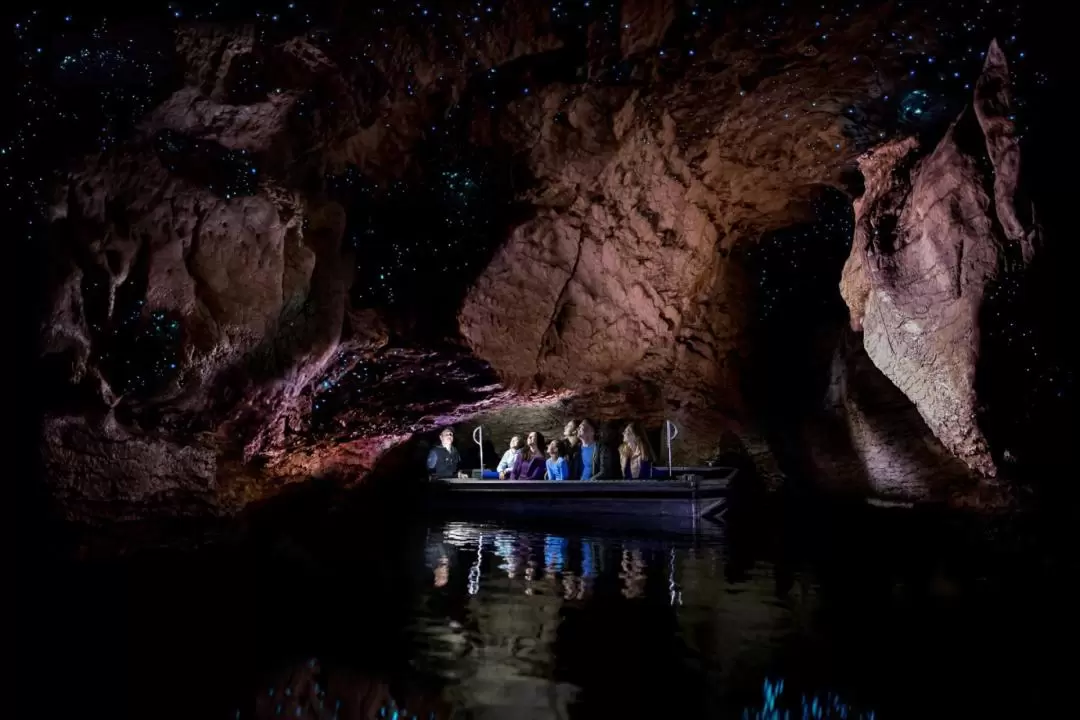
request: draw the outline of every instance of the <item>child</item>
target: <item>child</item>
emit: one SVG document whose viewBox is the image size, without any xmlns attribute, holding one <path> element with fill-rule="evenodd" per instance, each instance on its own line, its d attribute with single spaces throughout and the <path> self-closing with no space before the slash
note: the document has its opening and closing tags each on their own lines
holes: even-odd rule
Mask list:
<svg viewBox="0 0 1080 720">
<path fill-rule="evenodd" d="M 566 441 L 561 440 L 550 442 L 547 448 L 548 456 L 546 463 L 547 472 L 546 479 L 552 481 L 561 481 L 568 480 L 570 476 L 570 470 L 568 458 L 569 450 Z"/>
</svg>

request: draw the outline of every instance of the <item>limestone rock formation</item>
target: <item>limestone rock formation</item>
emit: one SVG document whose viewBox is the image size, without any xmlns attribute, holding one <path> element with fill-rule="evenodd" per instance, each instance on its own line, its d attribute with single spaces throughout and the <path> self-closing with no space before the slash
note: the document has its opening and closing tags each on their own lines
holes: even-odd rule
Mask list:
<svg viewBox="0 0 1080 720">
<path fill-rule="evenodd" d="M 978 479 L 961 461 L 953 456 L 931 432 L 913 404 L 874 364 L 863 347 L 862 339 L 854 330 L 842 332 L 834 354 L 826 402 L 827 412 L 809 427 L 806 445 L 812 466 L 830 491 L 904 502 L 953 502 L 972 493 Z"/>
<path fill-rule="evenodd" d="M 844 269 L 841 291 L 850 309 L 852 326 L 863 331 L 865 349 L 876 366 L 914 403 L 936 437 L 955 455 L 984 477 L 996 476 L 997 468 L 982 425 L 984 410 L 978 379 L 981 364 L 994 361 L 983 353 L 986 332 L 993 329 L 996 317 L 986 311 L 991 292 L 1022 277 L 1032 258 L 1038 235 L 1030 203 L 1020 192 L 1019 141 L 1010 118 L 1008 69 L 1001 49 L 995 42 L 988 51 L 984 71 L 975 88 L 973 105 L 964 111 L 933 150 L 921 158 L 917 141 L 911 138 L 887 143 L 860 159 L 867 192 L 855 202 L 856 230 L 852 253 Z"/>
<path fill-rule="evenodd" d="M 42 325 L 44 363 L 51 388 L 43 449 L 51 488 L 68 517 L 173 515 L 179 507 L 226 513 L 274 492 L 286 482 L 323 474 L 360 482 L 392 448 L 435 427 L 518 407 L 559 407 L 571 415 L 680 422 L 685 462 L 702 462 L 723 438 L 737 437 L 750 455 L 776 465 L 746 392 L 757 312 L 744 253 L 762 234 L 806 220 L 822 187 L 844 188 L 851 161 L 894 130 L 892 93 L 905 76 L 908 48 L 882 38 L 878 10 L 860 11 L 833 25 L 825 42 L 816 15 L 798 12 L 754 41 L 736 23 L 699 31 L 678 22 L 675 2 L 624 2 L 617 25 L 598 17 L 569 27 L 542 4 L 515 0 L 461 28 L 379 27 L 365 19 L 344 20 L 331 41 L 316 31 L 270 39 L 253 27 L 187 26 L 178 31 L 174 56 L 184 82 L 148 113 L 127 143 L 75 163 L 63 176 L 51 203 L 49 309 Z M 994 49 L 975 103 L 932 155 L 906 176 L 911 143 L 888 144 L 862 161 L 868 189 L 856 208 L 861 223 L 843 289 L 875 363 L 914 401 L 944 446 L 987 474 L 993 470 L 973 419 L 974 315 L 999 255 L 987 241 L 1029 243 L 1030 224 L 1017 194 L 1015 141 L 1004 118 L 1000 52 Z M 404 270 L 395 286 L 372 269 L 379 251 L 407 268 L 421 255 L 391 228 L 375 247 L 355 219 L 412 183 L 462 200 L 470 183 L 440 163 L 448 148 L 481 154 L 506 171 L 495 180 L 507 209 L 466 261 L 447 260 L 445 288 Z M 967 144 L 976 125 L 998 173 L 993 193 Z M 929 340 L 887 352 L 881 342 L 897 321 Z M 904 289 L 910 280 L 936 294 L 930 308 Z M 446 210 L 404 205 L 394 219 Z M 423 251 L 435 256 L 440 237 L 422 233 Z M 428 303 L 397 303 L 399 296 L 426 294 Z M 921 268 L 952 270 L 922 278 Z"/>
</svg>

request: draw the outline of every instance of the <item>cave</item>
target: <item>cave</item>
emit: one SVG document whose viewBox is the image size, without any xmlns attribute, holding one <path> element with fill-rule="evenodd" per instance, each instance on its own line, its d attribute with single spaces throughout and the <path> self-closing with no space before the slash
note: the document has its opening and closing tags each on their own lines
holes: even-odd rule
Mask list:
<svg viewBox="0 0 1080 720">
<path fill-rule="evenodd" d="M 1069 632 L 1070 529 L 1077 505 L 1066 458 L 1077 427 L 1069 230 L 1067 63 L 1061 18 L 1017 4 L 677 0 L 552 0 L 216 3 L 196 2 L 22 12 L 14 21 L 16 131 L 0 150 L 15 220 L 18 338 L 17 443 L 35 469 L 16 474 L 31 612 L 43 616 L 27 652 L 36 714 L 67 716 L 98 706 L 140 717 L 660 717 L 871 716 L 1029 714 L 1065 682 L 1030 639 Z M 436 491 L 461 486 L 483 493 L 539 491 L 546 514 L 508 520 L 431 508 Z M 513 436 L 556 438 L 585 419 L 600 439 L 527 470 L 495 472 Z M 597 504 L 627 496 L 653 503 L 633 527 Z M 662 522 L 691 496 L 690 530 Z M 617 470 L 581 480 L 602 449 Z M 709 488 L 724 495 L 716 515 L 697 512 Z M 454 470 L 437 478 L 432 460 L 447 457 Z"/>
<path fill-rule="evenodd" d="M 305 28 L 286 12 L 250 25 L 229 14 L 203 24 L 176 17 L 170 44 L 154 29 L 139 46 L 74 19 L 54 51 L 63 70 L 48 91 L 80 112 L 95 84 L 120 82 L 125 94 L 100 106 L 102 137 L 73 133 L 35 155 L 66 169 L 50 187 L 49 222 L 36 226 L 49 253 L 39 338 L 42 384 L 49 388 L 39 443 L 66 517 L 92 520 L 113 499 L 134 517 L 170 516 L 172 495 L 191 496 L 226 516 L 311 476 L 361 486 L 366 473 L 423 474 L 387 452 L 401 443 L 423 447 L 443 425 L 507 427 L 541 406 L 601 422 L 639 420 L 659 447 L 665 421 L 680 427 L 679 461 L 691 465 L 737 456 L 765 488 L 795 485 L 922 501 L 964 502 L 1047 456 L 1031 427 L 1061 430 L 1071 402 L 1069 352 L 1047 328 L 1016 330 L 1057 304 L 1034 277 L 1053 247 L 1028 205 L 1048 191 L 1014 172 L 1021 151 L 1038 164 L 1046 152 L 1019 144 L 1043 76 L 1008 71 L 1021 57 L 987 25 L 987 51 L 954 51 L 930 37 L 896 42 L 877 37 L 872 64 L 849 51 L 865 41 L 869 18 L 857 13 L 830 33 L 816 35 L 817 11 L 747 9 L 742 33 L 712 4 L 629 2 L 608 7 L 493 5 L 454 49 L 428 47 L 425 32 L 457 32 L 442 10 L 429 20 L 379 8 L 375 27 L 339 7 Z M 116 443 L 130 447 L 126 469 L 90 461 L 99 448 Z M 174 472 L 152 468 L 158 457 L 176 451 L 188 459 Z M 907 436 L 920 459 L 899 461 L 888 447 Z M 902 482 L 895 478 L 938 475 L 944 463 L 948 481 Z M 914 298 L 905 277 L 933 273 Z M 1020 248 L 997 254 L 980 236 Z M 935 173 L 951 173 L 960 185 L 934 184 Z M 926 214 L 935 196 L 953 213 Z M 922 22 L 892 7 L 895 22 Z M 1023 390 L 1008 382 L 1018 371 L 1028 378 Z M 988 296 L 970 307 L 955 298 Z M 936 357 L 925 341 L 951 350 Z"/>
</svg>

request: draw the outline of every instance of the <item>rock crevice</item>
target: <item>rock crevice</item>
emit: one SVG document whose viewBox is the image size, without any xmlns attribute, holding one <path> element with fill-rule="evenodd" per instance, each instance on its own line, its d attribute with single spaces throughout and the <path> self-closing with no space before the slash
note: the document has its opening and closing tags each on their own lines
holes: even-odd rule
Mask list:
<svg viewBox="0 0 1080 720">
<path fill-rule="evenodd" d="M 1000 47 L 992 46 L 970 107 L 936 145 L 897 135 L 890 96 L 904 87 L 910 50 L 881 37 L 879 12 L 861 9 L 819 42 L 818 16 L 799 11 L 752 43 L 739 23 L 690 31 L 674 2 L 623 2 L 621 29 L 588 16 L 576 31 L 536 3 L 513 1 L 449 39 L 408 28 L 341 27 L 333 44 L 311 32 L 269 42 L 250 27 L 186 26 L 175 37 L 184 83 L 149 112 L 127 145 L 81 160 L 63 177 L 50 213 L 53 266 L 43 351 L 55 385 L 44 441 L 52 485 L 70 517 L 97 515 L 106 496 L 122 498 L 133 514 L 164 512 L 177 492 L 224 513 L 314 473 L 361 481 L 388 449 L 435 427 L 514 407 L 558 406 L 575 415 L 677 422 L 696 440 L 685 461 L 702 462 L 721 436 L 737 436 L 774 478 L 777 464 L 747 391 L 761 306 L 743 251 L 774 231 L 801 225 L 821 188 L 844 188 L 857 157 L 866 190 L 854 199 L 855 239 L 839 287 L 869 359 L 912 403 L 942 448 L 984 477 L 998 470 L 979 416 L 988 295 L 1024 272 L 1038 246 L 1039 230 L 1019 176 L 1019 145 L 1009 117 L 1008 73 Z M 903 473 L 889 475 L 872 422 L 850 421 L 860 463 L 875 467 L 872 492 L 944 496 Z M 427 224 L 378 217 L 381 206 L 440 218 Z M 112 471 L 102 459 L 106 443 L 128 444 Z M 425 187 L 423 207 L 397 195 Z M 508 201 L 527 207 L 528 215 L 511 215 Z M 667 51 L 678 40 L 695 53 Z"/>
</svg>

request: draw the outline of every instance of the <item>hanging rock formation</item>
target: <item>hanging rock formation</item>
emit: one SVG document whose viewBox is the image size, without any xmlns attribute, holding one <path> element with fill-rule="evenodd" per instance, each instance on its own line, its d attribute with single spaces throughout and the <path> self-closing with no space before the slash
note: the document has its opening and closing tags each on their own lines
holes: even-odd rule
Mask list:
<svg viewBox="0 0 1080 720">
<path fill-rule="evenodd" d="M 49 311 L 41 330 L 50 395 L 43 446 L 50 490 L 68 518 L 90 519 L 233 511 L 294 481 L 325 474 L 360 482 L 391 448 L 436 426 L 523 406 L 560 408 L 603 419 L 634 416 L 654 425 L 671 416 L 683 426 L 683 462 L 700 463 L 723 437 L 737 437 L 750 454 L 774 465 L 757 410 L 746 399 L 753 361 L 754 279 L 739 254 L 764 233 L 808 220 L 821 188 L 847 188 L 844 172 L 853 159 L 894 132 L 892 94 L 904 79 L 908 48 L 882 38 L 878 11 L 857 13 L 832 26 L 826 42 L 814 16 L 796 14 L 752 42 L 741 27 L 695 32 L 677 24 L 673 3 L 624 2 L 622 23 L 591 22 L 581 35 L 558 30 L 546 7 L 511 1 L 453 38 L 360 23 L 324 43 L 314 33 L 272 43 L 250 28 L 188 26 L 177 34 L 175 57 L 185 82 L 151 111 L 129 143 L 79 162 L 64 176 L 51 205 Z M 986 475 L 994 470 L 976 419 L 979 312 L 986 287 L 1004 272 L 1003 246 L 1029 247 L 1032 226 L 1016 193 L 1017 148 L 1004 114 L 1003 59 L 995 45 L 971 109 L 928 157 L 918 160 L 914 141 L 889 142 L 862 160 L 868 190 L 855 204 L 859 230 L 841 287 L 872 360 L 913 402 L 946 448 Z M 381 203 L 407 181 L 430 187 L 453 175 L 433 161 L 433 146 L 478 149 L 513 161 L 510 200 L 527 211 L 509 220 L 474 266 L 457 270 L 442 292 L 410 276 L 380 294 L 431 293 L 421 307 L 374 301 L 355 274 L 369 278 L 376 248 L 349 234 L 355 199 Z M 358 178 L 369 184 L 348 196 L 333 189 Z M 663 50 L 679 32 L 693 52 Z M 988 152 L 996 180 L 976 159 Z M 423 236 L 433 255 L 439 236 Z"/>
<path fill-rule="evenodd" d="M 987 312 L 992 293 L 1022 279 L 1036 248 L 1038 233 L 1030 203 L 1020 192 L 1019 142 L 1010 118 L 1008 69 L 1001 48 L 994 42 L 987 55 L 984 71 L 975 88 L 973 105 L 964 111 L 931 153 L 920 157 L 918 141 L 910 138 L 889 142 L 859 159 L 867 190 L 855 203 L 856 229 L 851 255 L 844 268 L 841 291 L 850 309 L 852 326 L 863 333 L 864 346 L 871 360 L 913 403 L 931 430 L 950 452 L 983 477 L 994 477 L 998 470 L 982 426 L 985 400 L 979 381 L 980 365 L 995 361 L 983 353 L 986 333 L 994 331 L 995 315 Z"/>
</svg>

